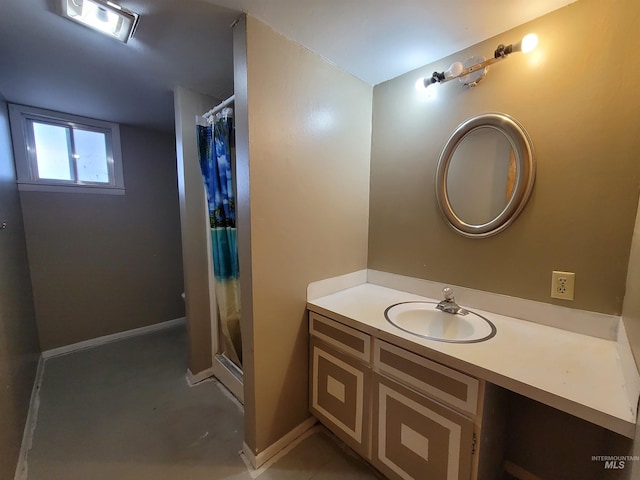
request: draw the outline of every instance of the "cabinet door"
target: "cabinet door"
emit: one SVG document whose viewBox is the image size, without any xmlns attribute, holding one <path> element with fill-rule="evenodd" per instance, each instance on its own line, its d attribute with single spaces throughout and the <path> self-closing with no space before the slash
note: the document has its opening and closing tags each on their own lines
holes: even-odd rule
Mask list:
<svg viewBox="0 0 640 480">
<path fill-rule="evenodd" d="M 473 424 L 471 420 L 446 407 L 391 380 L 378 374 L 374 374 L 373 403 L 373 440 L 372 463 L 390 479 L 417 480 L 468 480 L 470 475 L 473 441 Z"/>
<path fill-rule="evenodd" d="M 332 348 L 317 338 L 311 337 L 310 344 L 310 409 L 313 414 L 338 437 L 363 457 L 370 458 L 370 407 L 369 396 L 364 392 L 370 392 L 371 370 L 368 366 L 359 362 L 355 359 Z"/>
</svg>

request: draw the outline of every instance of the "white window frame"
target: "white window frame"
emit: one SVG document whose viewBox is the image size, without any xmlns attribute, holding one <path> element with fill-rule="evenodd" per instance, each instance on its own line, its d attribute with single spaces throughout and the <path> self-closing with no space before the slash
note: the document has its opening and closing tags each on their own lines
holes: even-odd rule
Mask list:
<svg viewBox="0 0 640 480">
<path fill-rule="evenodd" d="M 125 191 L 121 152 L 120 133 L 118 124 L 23 105 L 9 104 L 9 110 L 18 186 L 19 190 L 26 191 L 109 194 L 114 195 L 124 195 Z M 33 121 L 66 127 L 72 129 L 81 129 L 105 134 L 107 159 L 109 167 L 110 183 L 87 182 L 76 179 L 70 181 L 38 178 L 37 169 L 37 159 L 35 153 L 35 142 L 31 125 Z"/>
</svg>

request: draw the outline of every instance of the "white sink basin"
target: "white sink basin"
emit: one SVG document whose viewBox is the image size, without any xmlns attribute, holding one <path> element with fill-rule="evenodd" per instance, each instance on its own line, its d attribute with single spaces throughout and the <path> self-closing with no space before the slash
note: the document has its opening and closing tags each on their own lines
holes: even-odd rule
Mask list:
<svg viewBox="0 0 640 480">
<path fill-rule="evenodd" d="M 475 343 L 485 341 L 495 336 L 497 331 L 493 323 L 484 317 L 471 311 L 464 315 L 460 314 L 446 313 L 436 309 L 437 302 L 402 302 L 388 307 L 384 314 L 386 319 L 393 325 L 403 331 L 423 338 L 450 343 Z"/>
</svg>

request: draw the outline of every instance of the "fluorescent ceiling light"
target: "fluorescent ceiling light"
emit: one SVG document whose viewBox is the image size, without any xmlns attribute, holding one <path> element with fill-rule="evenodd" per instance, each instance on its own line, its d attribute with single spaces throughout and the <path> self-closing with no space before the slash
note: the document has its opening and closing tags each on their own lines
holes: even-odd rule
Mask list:
<svg viewBox="0 0 640 480">
<path fill-rule="evenodd" d="M 125 43 L 132 37 L 138 22 L 139 15 L 121 7 L 113 2 L 102 0 L 61 0 L 62 16 L 119 40 Z"/>
</svg>

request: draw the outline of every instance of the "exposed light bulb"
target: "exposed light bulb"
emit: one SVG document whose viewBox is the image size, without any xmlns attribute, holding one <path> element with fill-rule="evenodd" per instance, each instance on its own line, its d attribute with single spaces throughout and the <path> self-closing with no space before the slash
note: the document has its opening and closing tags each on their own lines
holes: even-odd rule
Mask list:
<svg viewBox="0 0 640 480">
<path fill-rule="evenodd" d="M 416 91 L 420 92 L 420 93 L 425 91 L 428 86 L 425 81 L 426 81 L 426 77 L 421 77 L 416 81 L 415 86 Z"/>
<path fill-rule="evenodd" d="M 538 38 L 536 34 L 531 33 L 526 35 L 519 41 L 511 45 L 507 45 L 506 48 L 502 43 L 498 46 L 494 53 L 494 58 L 505 57 L 514 52 L 521 52 L 526 53 L 530 52 L 536 48 L 538 43 Z"/>
<path fill-rule="evenodd" d="M 522 53 L 526 53 L 530 52 L 536 48 L 538 44 L 538 38 L 536 34 L 531 33 L 522 38 L 521 45 Z"/>
<path fill-rule="evenodd" d="M 430 99 L 435 97 L 437 88 L 435 87 L 436 83 L 433 83 L 431 77 L 422 77 L 417 80 L 415 84 L 415 88 L 418 93 L 420 98 L 425 99 Z"/>
<path fill-rule="evenodd" d="M 459 76 L 463 70 L 463 66 L 462 62 L 454 62 L 444 73 L 446 79 Z"/>
<path fill-rule="evenodd" d="M 431 77 L 421 77 L 416 81 L 415 85 L 415 89 L 419 92 L 421 93 L 426 91 L 429 90 L 429 91 L 434 89 L 433 85 L 435 85 L 435 80 Z"/>
</svg>

